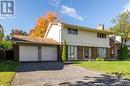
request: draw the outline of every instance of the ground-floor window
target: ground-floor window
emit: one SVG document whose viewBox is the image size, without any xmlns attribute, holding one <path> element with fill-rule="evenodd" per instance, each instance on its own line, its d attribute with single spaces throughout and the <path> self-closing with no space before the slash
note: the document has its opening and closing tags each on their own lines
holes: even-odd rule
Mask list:
<svg viewBox="0 0 130 86">
<path fill-rule="evenodd" d="M 77 47 L 75 46 L 69 45 L 68 48 L 68 59 L 72 59 L 77 58 Z"/>
<path fill-rule="evenodd" d="M 105 58 L 106 56 L 106 48 L 98 48 L 98 57 Z"/>
</svg>

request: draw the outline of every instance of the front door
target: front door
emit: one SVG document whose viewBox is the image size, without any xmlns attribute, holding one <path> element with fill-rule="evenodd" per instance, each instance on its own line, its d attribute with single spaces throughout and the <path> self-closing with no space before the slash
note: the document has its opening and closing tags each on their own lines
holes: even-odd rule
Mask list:
<svg viewBox="0 0 130 86">
<path fill-rule="evenodd" d="M 69 45 L 68 48 L 68 60 L 77 60 L 77 46 Z"/>
<path fill-rule="evenodd" d="M 84 47 L 84 59 L 88 59 L 89 57 L 89 47 Z"/>
</svg>

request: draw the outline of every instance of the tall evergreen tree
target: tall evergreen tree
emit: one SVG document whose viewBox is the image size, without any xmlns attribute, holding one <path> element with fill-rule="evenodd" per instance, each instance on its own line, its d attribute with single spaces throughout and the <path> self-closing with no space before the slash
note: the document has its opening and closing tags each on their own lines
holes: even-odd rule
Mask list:
<svg viewBox="0 0 130 86">
<path fill-rule="evenodd" d="M 64 41 L 62 53 L 62 60 L 64 63 L 67 59 L 67 50 L 66 39 L 64 39 Z"/>
</svg>

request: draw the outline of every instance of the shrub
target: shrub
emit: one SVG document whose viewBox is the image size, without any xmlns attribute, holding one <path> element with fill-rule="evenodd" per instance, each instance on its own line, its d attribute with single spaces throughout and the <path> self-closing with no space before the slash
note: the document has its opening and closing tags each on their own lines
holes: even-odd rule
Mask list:
<svg viewBox="0 0 130 86">
<path fill-rule="evenodd" d="M 66 40 L 64 40 L 63 48 L 62 53 L 62 60 L 64 63 L 67 59 L 67 51 Z"/>
<path fill-rule="evenodd" d="M 100 57 L 98 57 L 97 56 L 96 61 L 104 61 L 104 59 Z"/>
<path fill-rule="evenodd" d="M 123 55 L 122 55 L 124 59 L 127 59 L 128 57 L 128 49 L 127 45 L 124 45 L 123 50 Z"/>
<path fill-rule="evenodd" d="M 127 45 L 123 45 L 120 47 L 119 58 L 121 60 L 123 60 L 128 58 L 128 49 Z"/>
<path fill-rule="evenodd" d="M 4 49 L 8 50 L 12 48 L 12 46 L 13 42 L 11 41 L 0 41 L 0 49 Z"/>
</svg>

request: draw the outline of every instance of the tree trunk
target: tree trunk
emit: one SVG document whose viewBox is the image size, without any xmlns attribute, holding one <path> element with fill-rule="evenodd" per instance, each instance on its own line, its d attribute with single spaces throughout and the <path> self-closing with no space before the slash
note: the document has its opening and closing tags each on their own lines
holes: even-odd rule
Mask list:
<svg viewBox="0 0 130 86">
<path fill-rule="evenodd" d="M 125 38 L 125 46 L 127 41 Z"/>
</svg>

